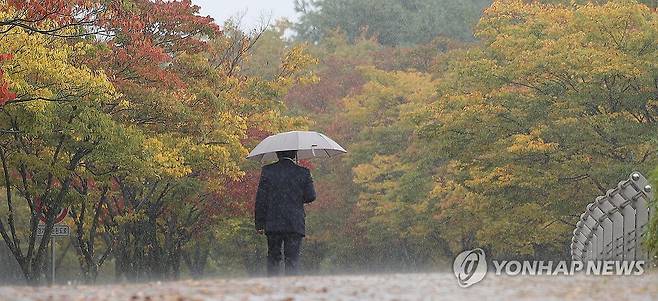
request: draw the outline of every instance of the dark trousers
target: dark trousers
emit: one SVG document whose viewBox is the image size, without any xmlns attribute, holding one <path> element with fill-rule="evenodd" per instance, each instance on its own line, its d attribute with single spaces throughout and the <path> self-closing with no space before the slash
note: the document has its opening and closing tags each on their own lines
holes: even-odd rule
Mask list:
<svg viewBox="0 0 658 301">
<path fill-rule="evenodd" d="M 296 233 L 267 233 L 268 248 L 267 269 L 268 276 L 275 276 L 280 274 L 280 263 L 282 259 L 282 248 L 283 250 L 283 257 L 285 265 L 285 275 L 295 275 L 299 273 L 299 264 L 301 243 L 303 236 Z"/>
</svg>

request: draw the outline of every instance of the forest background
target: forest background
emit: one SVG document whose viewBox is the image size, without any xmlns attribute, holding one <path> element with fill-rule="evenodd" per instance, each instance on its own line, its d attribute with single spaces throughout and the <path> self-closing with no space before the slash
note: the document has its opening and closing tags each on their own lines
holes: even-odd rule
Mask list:
<svg viewBox="0 0 658 301">
<path fill-rule="evenodd" d="M 324 132 L 348 149 L 348 155 L 321 161 L 301 162 L 313 172 L 319 200 L 307 207 L 308 233 L 303 246 L 303 266 L 308 273 L 419 271 L 443 269 L 460 250 L 481 246 L 495 259 L 567 259 L 572 230 L 585 205 L 636 170 L 657 180 L 658 56 L 658 1 L 384 0 L 329 0 L 295 1 L 300 17 L 296 24 L 282 19 L 256 30 L 241 30 L 233 20 L 220 25 L 201 15 L 191 1 L 105 0 L 0 0 L 0 150 L 2 195 L 0 199 L 0 270 L 3 283 L 41 283 L 49 280 L 48 235 L 36 236 L 40 215 L 49 234 L 60 208 L 70 209 L 64 222 L 73 229 L 70 238 L 55 238 L 58 281 L 96 282 L 262 274 L 266 243 L 253 229 L 253 201 L 261 165 L 244 159 L 249 149 L 266 136 L 280 131 L 309 129 Z M 653 218 L 646 245 L 658 255 L 658 220 Z"/>
</svg>

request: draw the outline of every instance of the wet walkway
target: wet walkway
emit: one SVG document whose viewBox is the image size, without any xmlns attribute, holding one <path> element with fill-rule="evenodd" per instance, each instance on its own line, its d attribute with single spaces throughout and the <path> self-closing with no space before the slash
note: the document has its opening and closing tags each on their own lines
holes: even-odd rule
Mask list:
<svg viewBox="0 0 658 301">
<path fill-rule="evenodd" d="M 83 286 L 64 286 L 48 288 L 0 287 L 0 300 L 177 300 L 319 300 L 579 300 L 620 300 L 647 301 L 658 300 L 658 274 L 620 277 L 606 276 L 548 276 L 538 277 L 526 276 L 508 277 L 489 275 L 481 282 L 467 288 L 459 287 L 453 275 L 446 273 L 432 274 L 392 274 L 349 276 L 322 276 L 205 280 L 123 285 Z"/>
</svg>

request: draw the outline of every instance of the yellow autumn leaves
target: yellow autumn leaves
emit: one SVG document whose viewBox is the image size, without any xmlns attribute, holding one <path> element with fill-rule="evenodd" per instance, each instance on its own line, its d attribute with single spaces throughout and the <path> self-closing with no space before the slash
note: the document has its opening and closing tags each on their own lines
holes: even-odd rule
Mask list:
<svg viewBox="0 0 658 301">
<path fill-rule="evenodd" d="M 446 240 L 453 251 L 486 245 L 494 254 L 521 254 L 525 255 L 558 254 L 569 242 L 572 225 L 587 203 L 636 169 L 646 174 L 658 164 L 656 137 L 658 111 L 654 110 L 656 99 L 655 79 L 658 72 L 658 13 L 634 1 L 609 1 L 603 4 L 543 4 L 538 2 L 500 0 L 486 10 L 477 27 L 479 43 L 439 55 L 432 73 L 405 71 L 385 71 L 370 67 L 359 69 L 367 81 L 358 92 L 343 99 L 341 119 L 346 120 L 352 142 L 347 156 L 358 192 L 357 205 L 384 234 L 403 240 L 412 236 L 422 245 L 428 239 L 438 236 Z M 408 233 L 409 228 L 418 232 L 407 237 L 395 233 Z"/>
</svg>

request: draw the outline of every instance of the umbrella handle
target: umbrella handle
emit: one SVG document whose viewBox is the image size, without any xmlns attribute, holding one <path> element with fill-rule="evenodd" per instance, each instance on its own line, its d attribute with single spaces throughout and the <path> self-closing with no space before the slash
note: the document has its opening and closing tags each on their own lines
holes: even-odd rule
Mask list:
<svg viewBox="0 0 658 301">
<path fill-rule="evenodd" d="M 315 149 L 313 148 L 317 147 L 317 144 L 313 144 L 312 146 L 311 144 L 311 150 L 314 157 L 316 156 L 315 151 Z"/>
</svg>

